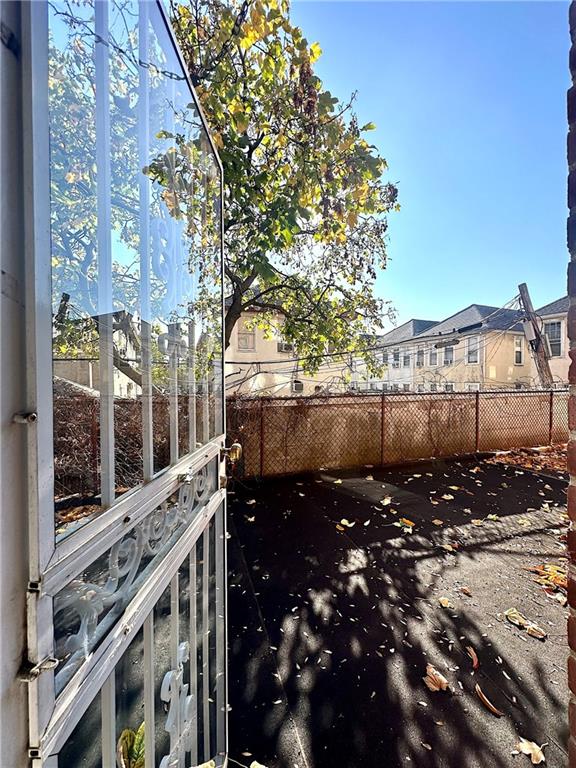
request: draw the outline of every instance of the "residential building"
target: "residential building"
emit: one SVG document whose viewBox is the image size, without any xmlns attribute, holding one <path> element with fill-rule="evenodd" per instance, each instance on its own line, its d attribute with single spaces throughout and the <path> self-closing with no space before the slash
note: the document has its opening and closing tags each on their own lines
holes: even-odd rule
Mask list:
<svg viewBox="0 0 576 768">
<path fill-rule="evenodd" d="M 357 388 L 387 391 L 444 392 L 476 391 L 485 389 L 524 388 L 532 386 L 534 381 L 531 362 L 521 323 L 522 314 L 518 311 L 474 304 L 439 322 L 412 320 L 379 338 L 382 346 L 382 361 L 386 368 L 382 378 L 364 380 L 358 375 Z"/>
<path fill-rule="evenodd" d="M 347 386 L 347 381 L 350 377 L 350 366 L 348 361 L 341 358 L 332 359 L 328 358 L 315 375 L 305 374 L 294 347 L 282 339 L 281 330 L 282 320 L 278 318 L 276 333 L 266 332 L 256 324 L 258 313 L 254 311 L 245 311 L 241 316 L 232 332 L 230 343 L 225 356 L 226 393 L 231 394 L 287 396 L 293 394 L 304 395 L 342 392 Z"/>
</svg>

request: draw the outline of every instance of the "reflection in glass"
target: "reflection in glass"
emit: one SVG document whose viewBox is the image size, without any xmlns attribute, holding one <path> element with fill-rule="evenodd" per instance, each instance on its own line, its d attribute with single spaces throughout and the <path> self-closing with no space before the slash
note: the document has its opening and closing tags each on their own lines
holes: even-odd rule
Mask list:
<svg viewBox="0 0 576 768">
<path fill-rule="evenodd" d="M 169 708 L 169 702 L 162 698 L 164 680 L 167 673 L 177 665 L 173 658 L 171 601 L 172 594 L 171 585 L 167 587 L 154 607 L 154 651 L 155 721 L 154 725 L 155 731 L 155 748 L 156 764 L 159 765 L 163 757 L 170 753 L 170 735 L 166 727 Z"/>
<path fill-rule="evenodd" d="M 122 656 L 115 669 L 115 696 L 116 740 L 117 755 L 122 755 L 125 766 L 136 765 L 139 758 L 143 762 L 145 741 L 144 690 L 144 633 L 142 627 L 136 635 Z"/>
<path fill-rule="evenodd" d="M 221 190 L 220 171 L 182 69 L 156 4 L 125 0 L 100 3 L 58 1 L 50 4 L 49 101 L 51 190 L 55 488 L 57 534 L 65 536 L 128 491 L 222 432 L 222 367 Z"/>
<path fill-rule="evenodd" d="M 64 746 L 58 754 L 58 768 L 102 768 L 102 758 L 101 745 L 99 736 L 101 731 L 101 705 L 100 694 L 97 695 L 83 715 L 77 725 L 68 738 Z"/>
</svg>

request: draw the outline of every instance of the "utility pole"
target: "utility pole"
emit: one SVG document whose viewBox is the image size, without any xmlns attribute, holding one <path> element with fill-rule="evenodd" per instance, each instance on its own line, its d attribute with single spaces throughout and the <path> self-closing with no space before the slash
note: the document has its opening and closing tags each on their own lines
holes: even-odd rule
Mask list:
<svg viewBox="0 0 576 768">
<path fill-rule="evenodd" d="M 538 373 L 541 385 L 545 389 L 552 389 L 553 385 L 553 379 L 548 360 L 548 354 L 544 336 L 541 331 L 532 303 L 529 293 L 527 285 L 523 283 L 518 286 L 520 295 L 520 301 L 526 316 L 526 320 L 523 324 L 525 336 L 532 353 Z"/>
</svg>

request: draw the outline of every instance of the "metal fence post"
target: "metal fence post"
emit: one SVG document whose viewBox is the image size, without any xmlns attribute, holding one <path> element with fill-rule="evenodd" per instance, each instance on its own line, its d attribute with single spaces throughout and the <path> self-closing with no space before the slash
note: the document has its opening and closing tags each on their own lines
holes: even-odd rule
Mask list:
<svg viewBox="0 0 576 768">
<path fill-rule="evenodd" d="M 260 401 L 260 459 L 260 477 L 262 478 L 264 475 L 263 469 L 264 471 L 264 410 L 263 408 L 264 398 L 261 398 Z"/>
<path fill-rule="evenodd" d="M 385 396 L 383 392 L 381 400 L 381 466 L 384 466 L 385 438 Z"/>
<path fill-rule="evenodd" d="M 480 393 L 478 390 L 475 394 L 475 452 L 478 453 L 480 445 Z"/>
<path fill-rule="evenodd" d="M 552 446 L 553 436 L 553 425 L 554 403 L 554 390 L 550 390 L 549 409 L 550 409 L 549 416 L 549 439 L 548 444 Z"/>
</svg>

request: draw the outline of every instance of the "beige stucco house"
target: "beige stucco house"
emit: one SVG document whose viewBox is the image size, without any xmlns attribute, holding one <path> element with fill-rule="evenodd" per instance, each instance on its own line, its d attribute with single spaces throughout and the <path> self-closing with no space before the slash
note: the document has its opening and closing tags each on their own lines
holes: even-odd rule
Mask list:
<svg viewBox="0 0 576 768">
<path fill-rule="evenodd" d="M 245 311 L 231 333 L 230 345 L 226 351 L 225 360 L 226 391 L 228 395 L 239 394 L 264 396 L 269 395 L 279 396 L 321 394 L 346 391 L 351 375 L 351 367 L 348 361 L 338 358 L 333 360 L 329 358 L 315 375 L 305 374 L 302 370 L 302 365 L 293 346 L 283 341 L 281 334 L 281 320 L 278 319 L 276 334 L 267 333 L 256 325 L 257 313 L 252 311 Z"/>
<path fill-rule="evenodd" d="M 361 390 L 433 392 L 459 392 L 495 389 L 526 388 L 535 385 L 529 351 L 521 323 L 522 316 L 519 311 L 474 304 L 439 322 L 412 320 L 379 338 L 386 373 L 379 379 L 364 379 L 360 373 L 357 377 L 356 387 Z"/>
</svg>

